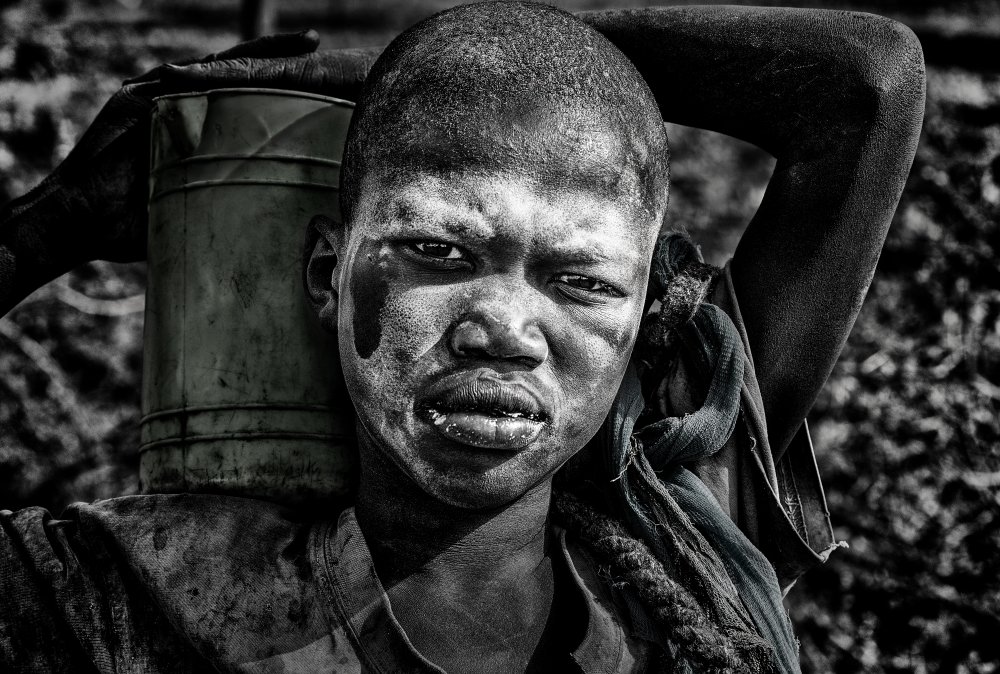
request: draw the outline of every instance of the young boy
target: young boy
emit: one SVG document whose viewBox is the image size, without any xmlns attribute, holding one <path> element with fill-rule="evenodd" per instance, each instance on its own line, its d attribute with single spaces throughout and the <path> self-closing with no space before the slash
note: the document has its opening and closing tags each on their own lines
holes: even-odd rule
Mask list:
<svg viewBox="0 0 1000 674">
<path fill-rule="evenodd" d="M 5 214 L 0 235 L 0 293 L 6 310 L 38 284 L 87 259 L 141 257 L 144 174 L 133 144 L 150 96 L 172 90 L 253 84 L 309 90 L 359 100 L 343 161 L 341 226 L 320 215 L 311 222 L 307 290 L 321 324 L 338 334 L 345 379 L 357 412 L 361 478 L 355 507 L 308 524 L 265 502 L 205 495 L 139 496 L 71 507 L 58 522 L 38 509 L 0 515 L 0 659 L 17 671 L 798 671 L 795 649 L 780 592 L 834 546 L 802 421 L 838 354 L 860 306 L 914 151 L 924 99 L 922 61 L 914 36 L 888 20 L 859 14 L 752 8 L 671 8 L 572 15 L 538 4 L 490 3 L 455 8 L 422 22 L 394 40 L 367 73 L 370 53 L 293 54 L 312 45 L 312 35 L 277 37 L 186 68 L 163 68 L 131 84 L 108 106 L 62 168 Z M 667 201 L 667 148 L 662 119 L 719 130 L 758 143 L 779 158 L 767 195 L 726 270 L 708 268 L 683 236 L 658 237 Z"/>
</svg>

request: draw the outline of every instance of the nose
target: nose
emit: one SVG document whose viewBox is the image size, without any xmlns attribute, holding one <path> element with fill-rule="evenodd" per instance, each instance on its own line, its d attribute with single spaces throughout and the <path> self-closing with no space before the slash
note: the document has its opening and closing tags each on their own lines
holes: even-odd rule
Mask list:
<svg viewBox="0 0 1000 674">
<path fill-rule="evenodd" d="M 518 362 L 531 367 L 539 366 L 548 357 L 548 347 L 545 337 L 538 325 L 526 317 L 507 313 L 477 311 L 462 317 L 452 331 L 449 342 L 452 352 L 459 357 L 492 360 L 505 360 Z"/>
</svg>

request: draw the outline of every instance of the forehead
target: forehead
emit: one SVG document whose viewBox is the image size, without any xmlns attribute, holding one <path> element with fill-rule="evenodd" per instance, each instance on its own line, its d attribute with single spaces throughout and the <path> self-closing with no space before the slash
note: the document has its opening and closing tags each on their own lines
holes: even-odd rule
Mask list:
<svg viewBox="0 0 1000 674">
<path fill-rule="evenodd" d="M 510 247 L 527 246 L 552 252 L 585 253 L 595 259 L 642 260 L 656 235 L 658 224 L 649 214 L 626 199 L 613 199 L 584 187 L 570 184 L 554 184 L 515 172 L 461 171 L 442 176 L 435 173 L 415 171 L 391 178 L 370 177 L 363 191 L 358 213 L 365 221 L 361 228 L 376 236 L 425 236 L 485 243 L 499 243 Z"/>
<path fill-rule="evenodd" d="M 401 139 L 388 160 L 417 172 L 448 177 L 456 173 L 521 175 L 533 180 L 543 191 L 560 188 L 585 190 L 636 209 L 650 209 L 649 187 L 645 178 L 651 159 L 648 147 L 616 122 L 584 106 L 560 108 L 544 105 L 517 107 L 484 105 L 479 108 L 452 111 L 448 119 L 414 125 Z"/>
</svg>

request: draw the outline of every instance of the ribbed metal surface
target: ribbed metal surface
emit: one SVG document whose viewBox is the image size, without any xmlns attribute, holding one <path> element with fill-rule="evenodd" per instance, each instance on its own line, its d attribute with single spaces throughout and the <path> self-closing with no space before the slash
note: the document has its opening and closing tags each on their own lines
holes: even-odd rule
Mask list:
<svg viewBox="0 0 1000 674">
<path fill-rule="evenodd" d="M 143 492 L 213 492 L 261 497 L 298 505 L 341 499 L 350 491 L 355 464 L 349 400 L 342 389 L 335 337 L 320 330 L 305 301 L 300 277 L 305 226 L 316 213 L 339 218 L 338 171 L 353 104 L 312 95 L 262 90 L 225 90 L 158 99 L 152 126 L 147 304 L 145 329 L 140 476 Z"/>
</svg>

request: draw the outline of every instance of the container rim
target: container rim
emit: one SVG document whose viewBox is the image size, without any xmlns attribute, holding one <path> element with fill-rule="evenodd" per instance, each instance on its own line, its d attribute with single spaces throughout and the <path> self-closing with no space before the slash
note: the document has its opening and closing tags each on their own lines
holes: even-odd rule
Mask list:
<svg viewBox="0 0 1000 674">
<path fill-rule="evenodd" d="M 220 88 L 170 94 L 152 98 L 154 103 L 175 99 L 201 97 L 212 98 L 227 95 L 238 95 L 261 94 L 294 98 L 316 100 L 351 108 L 355 108 L 357 103 L 343 99 L 309 92 L 304 92 L 288 89 L 241 87 Z"/>
</svg>

